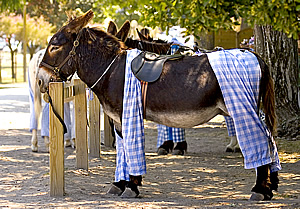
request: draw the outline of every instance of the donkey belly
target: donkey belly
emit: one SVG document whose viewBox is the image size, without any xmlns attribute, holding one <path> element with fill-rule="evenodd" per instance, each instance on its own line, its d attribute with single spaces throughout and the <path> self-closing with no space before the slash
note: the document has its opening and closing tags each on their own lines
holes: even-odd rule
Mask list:
<svg viewBox="0 0 300 209">
<path fill-rule="evenodd" d="M 193 127 L 207 122 L 217 115 L 219 114 L 224 115 L 228 115 L 225 105 L 221 103 L 214 106 L 206 107 L 196 110 L 187 110 L 183 112 L 166 111 L 156 112 L 151 110 L 147 110 L 146 113 L 146 119 L 150 120 L 157 123 L 165 125 L 170 127 L 185 128 L 191 128 Z"/>
</svg>

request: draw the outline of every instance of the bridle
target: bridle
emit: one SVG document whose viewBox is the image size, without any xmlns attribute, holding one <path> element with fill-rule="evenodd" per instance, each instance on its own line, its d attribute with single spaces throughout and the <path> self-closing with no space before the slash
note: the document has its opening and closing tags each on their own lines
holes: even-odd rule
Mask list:
<svg viewBox="0 0 300 209">
<path fill-rule="evenodd" d="M 76 55 L 76 51 L 75 51 L 79 44 L 79 40 L 82 34 L 83 29 L 81 29 L 78 34 L 74 42 L 73 41 L 73 46 L 67 57 L 62 61 L 62 63 L 57 66 L 53 66 L 43 61 L 39 64 L 49 69 L 50 70 L 52 70 L 53 74 L 58 78 L 59 78 L 63 81 L 71 80 L 72 77 L 74 73 L 67 78 L 62 77 L 60 73 L 62 67 L 72 58 Z M 53 81 L 52 77 L 51 80 Z"/>
<path fill-rule="evenodd" d="M 48 63 L 42 61 L 40 64 L 41 65 L 52 71 L 55 76 L 63 81 L 71 80 L 71 79 L 74 74 L 74 73 L 68 77 L 70 78 L 65 78 L 60 75 L 61 68 L 72 58 L 76 55 L 76 51 L 75 51 L 79 44 L 79 40 L 81 36 L 82 32 L 82 29 L 81 29 L 78 34 L 73 44 L 72 50 L 70 51 L 68 55 L 63 61 L 63 62 L 56 67 L 48 64 Z M 58 118 L 62 125 L 64 130 L 64 134 L 67 133 L 67 128 L 62 118 L 55 109 L 53 105 L 52 99 L 49 93 L 49 91 L 47 88 L 47 93 L 49 98 L 49 102 L 52 107 L 53 111 L 53 112 L 57 118 Z M 50 81 L 54 81 L 53 78 L 53 76 L 52 75 Z"/>
</svg>

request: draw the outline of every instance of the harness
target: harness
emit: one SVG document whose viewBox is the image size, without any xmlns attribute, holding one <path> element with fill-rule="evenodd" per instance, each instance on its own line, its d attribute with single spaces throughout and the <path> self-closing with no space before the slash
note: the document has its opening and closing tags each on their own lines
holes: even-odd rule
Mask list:
<svg viewBox="0 0 300 209">
<path fill-rule="evenodd" d="M 57 66 L 53 66 L 43 61 L 39 64 L 53 71 L 54 75 L 59 78 L 60 78 L 64 81 L 69 80 L 72 78 L 73 74 L 71 75 L 69 79 L 68 78 L 66 79 L 61 77 L 60 72 L 61 68 L 73 57 L 77 54 L 76 53 L 75 51 L 79 44 L 79 40 L 82 34 L 82 30 L 80 30 L 73 44 L 72 50 L 70 51 L 68 56 L 64 59 L 62 63 Z M 47 90 L 47 94 L 49 98 L 49 102 L 55 115 L 59 120 L 63 126 L 64 130 L 64 134 L 67 133 L 67 128 L 62 118 L 55 109 L 52 102 L 52 99 L 49 93 L 49 90 Z"/>
<path fill-rule="evenodd" d="M 60 74 L 61 68 L 72 58 L 76 55 L 76 51 L 75 51 L 79 44 L 79 40 L 82 34 L 82 31 L 84 30 L 80 30 L 74 42 L 73 41 L 73 46 L 67 57 L 62 61 L 62 63 L 57 66 L 53 66 L 43 61 L 39 64 L 53 71 L 56 77 L 60 78 L 64 81 L 71 80 L 73 74 L 68 78 L 62 78 Z"/>
</svg>

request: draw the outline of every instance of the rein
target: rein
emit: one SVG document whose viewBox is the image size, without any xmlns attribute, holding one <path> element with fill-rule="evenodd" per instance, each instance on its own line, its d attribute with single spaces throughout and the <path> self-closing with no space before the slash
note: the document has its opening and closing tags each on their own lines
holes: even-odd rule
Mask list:
<svg viewBox="0 0 300 209">
<path fill-rule="evenodd" d="M 64 134 L 68 133 L 67 132 L 67 128 L 64 121 L 57 111 L 55 109 L 53 105 L 52 99 L 50 95 L 48 90 L 47 89 L 47 94 L 49 98 L 49 102 L 52 108 L 53 112 L 58 119 L 62 125 L 64 130 Z"/>
<path fill-rule="evenodd" d="M 104 72 L 99 78 L 90 88 L 93 89 L 99 82 L 102 78 L 108 71 L 113 63 L 114 63 L 119 54 L 116 55 L 116 56 L 108 66 Z"/>
</svg>

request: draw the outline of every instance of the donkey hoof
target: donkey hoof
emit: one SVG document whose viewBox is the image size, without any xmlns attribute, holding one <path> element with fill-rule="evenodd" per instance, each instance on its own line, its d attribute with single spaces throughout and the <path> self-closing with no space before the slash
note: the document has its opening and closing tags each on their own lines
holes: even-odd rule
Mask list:
<svg viewBox="0 0 300 209">
<path fill-rule="evenodd" d="M 241 153 L 241 149 L 239 147 L 235 147 L 234 150 L 235 153 Z"/>
<path fill-rule="evenodd" d="M 38 147 L 33 145 L 31 145 L 31 148 L 32 152 L 38 152 Z"/>
<path fill-rule="evenodd" d="M 251 197 L 250 198 L 251 201 L 260 201 L 264 200 L 264 195 L 259 193 L 252 193 Z"/>
<path fill-rule="evenodd" d="M 71 141 L 70 139 L 66 139 L 64 142 L 64 147 L 66 148 L 67 147 L 71 147 L 72 146 Z"/>
<path fill-rule="evenodd" d="M 70 140 L 71 144 L 71 146 L 74 150 L 76 147 L 75 138 L 74 138 Z"/>
<path fill-rule="evenodd" d="M 121 197 L 124 198 L 134 198 L 138 197 L 138 194 L 130 188 L 126 187 L 125 191 L 121 194 Z"/>
<path fill-rule="evenodd" d="M 158 148 L 157 154 L 160 155 L 167 155 L 168 153 L 169 152 L 165 149 L 160 147 L 161 148 Z"/>
<path fill-rule="evenodd" d="M 176 149 L 172 152 L 172 155 L 184 155 L 185 154 L 184 150 Z"/>
<path fill-rule="evenodd" d="M 111 184 L 111 186 L 107 192 L 107 194 L 117 195 L 121 195 L 122 194 L 122 190 L 118 187 L 113 184 Z"/>
<path fill-rule="evenodd" d="M 234 152 L 233 148 L 229 147 L 227 147 L 226 150 L 226 152 Z"/>
</svg>

